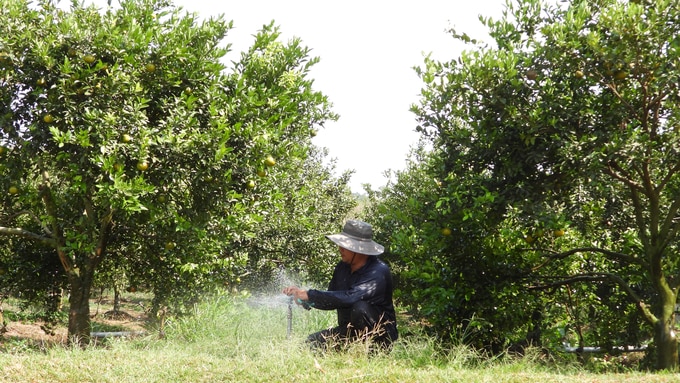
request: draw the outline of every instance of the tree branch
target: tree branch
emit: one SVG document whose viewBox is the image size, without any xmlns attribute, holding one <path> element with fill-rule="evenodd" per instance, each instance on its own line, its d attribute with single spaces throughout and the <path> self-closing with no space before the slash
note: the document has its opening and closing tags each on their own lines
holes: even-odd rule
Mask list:
<svg viewBox="0 0 680 383">
<path fill-rule="evenodd" d="M 631 188 L 631 200 L 633 204 L 634 209 L 635 221 L 638 227 L 637 231 L 640 238 L 645 248 L 649 246 L 650 239 L 645 230 L 646 226 L 643 211 L 644 213 L 644 207 L 642 206 L 642 202 L 639 195 L 635 190 Z"/>
<path fill-rule="evenodd" d="M 49 221 L 52 227 L 53 236 L 55 243 L 54 247 L 57 249 L 57 254 L 62 265 L 66 273 L 70 273 L 73 272 L 75 260 L 70 257 L 63 249 L 65 242 L 62 229 L 58 222 L 57 215 L 57 210 L 52 193 L 47 173 L 43 171 L 43 184 L 39 186 L 41 196 L 45 205 L 45 206 Z"/>
<path fill-rule="evenodd" d="M 626 171 L 614 160 L 607 161 L 607 167 L 604 169 L 605 173 L 616 179 L 620 181 L 631 188 L 639 191 L 644 193 L 646 188 L 632 181 L 630 174 Z"/>
<path fill-rule="evenodd" d="M 11 221 L 18 217 L 22 215 L 27 215 L 31 217 L 42 229 L 47 235 L 52 236 L 52 234 L 48 227 L 44 225 L 44 223 L 32 212 L 28 210 L 24 210 L 16 213 L 8 217 L 8 221 Z"/>
<path fill-rule="evenodd" d="M 529 286 L 528 289 L 533 290 L 548 290 L 579 282 L 590 282 L 607 280 L 606 276 L 600 275 L 581 274 L 577 275 L 569 276 L 554 277 L 559 280 L 553 282 L 540 284 L 539 285 Z"/>
<path fill-rule="evenodd" d="M 637 109 L 632 106 L 618 91 L 615 84 L 609 82 L 605 84 L 614 94 L 633 114 L 636 114 L 637 110 Z"/>
<path fill-rule="evenodd" d="M 566 251 L 565 252 L 557 253 L 547 256 L 547 259 L 542 263 L 532 268 L 532 271 L 536 271 L 542 268 L 551 262 L 556 260 L 560 260 L 579 253 L 589 252 L 592 253 L 600 253 L 613 260 L 622 261 L 631 264 L 636 264 L 645 267 L 644 261 L 631 255 L 600 248 L 592 247 L 585 247 L 581 248 L 577 248 Z"/>
<path fill-rule="evenodd" d="M 622 288 L 633 301 L 635 303 L 642 314 L 652 326 L 658 320 L 639 296 L 631 287 L 628 283 L 623 280 L 620 276 L 613 274 L 607 273 L 602 274 L 606 276 L 611 280 L 615 282 L 618 286 Z"/>
<path fill-rule="evenodd" d="M 99 264 L 103 258 L 106 251 L 106 248 L 108 241 L 113 220 L 113 216 L 116 210 L 112 208 L 103 218 L 101 222 L 98 242 L 95 251 L 95 266 Z"/>
<path fill-rule="evenodd" d="M 35 240 L 47 245 L 54 246 L 56 245 L 56 241 L 52 238 L 43 236 L 21 228 L 13 228 L 0 226 L 0 234 L 15 236 Z"/>
<path fill-rule="evenodd" d="M 567 285 L 574 283 L 602 281 L 609 280 L 613 282 L 623 290 L 650 324 L 657 323 L 658 319 L 651 311 L 636 292 L 630 287 L 630 285 L 619 276 L 611 273 L 585 273 L 571 276 L 557 277 L 561 279 L 556 281 L 539 285 L 531 286 L 528 288 L 531 290 L 546 290 Z"/>
<path fill-rule="evenodd" d="M 661 230 L 661 235 L 663 239 L 664 237 L 663 245 L 664 249 L 666 247 L 674 236 L 673 233 L 677 228 L 677 223 L 675 222 L 675 218 L 677 213 L 680 208 L 680 198 L 676 198 L 671 205 L 668 211 L 665 219 L 662 225 Z"/>
<path fill-rule="evenodd" d="M 655 193 L 660 193 L 670 181 L 679 170 L 680 172 L 680 161 L 678 161 L 673 167 L 673 168 L 669 170 L 667 174 L 657 186 L 655 190 L 657 192 Z"/>
</svg>

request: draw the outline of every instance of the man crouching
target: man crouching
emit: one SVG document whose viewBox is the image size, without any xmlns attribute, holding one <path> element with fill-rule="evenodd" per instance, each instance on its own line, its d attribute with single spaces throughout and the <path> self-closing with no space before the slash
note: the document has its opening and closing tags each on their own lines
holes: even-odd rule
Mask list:
<svg viewBox="0 0 680 383">
<path fill-rule="evenodd" d="M 345 223 L 342 233 L 325 236 L 339 246 L 341 261 L 336 265 L 327 291 L 315 290 L 304 290 L 295 286 L 286 287 L 282 293 L 294 298 L 297 303 L 307 308 L 314 308 L 324 310 L 337 310 L 338 326 L 317 332 L 308 336 L 307 341 L 314 347 L 325 349 L 329 340 L 351 341 L 369 339 L 383 349 L 389 350 L 392 344 L 398 337 L 395 309 L 393 303 L 393 282 L 389 267 L 376 256 L 384 252 L 384 247 L 373 241 L 373 234 L 371 225 L 362 221 L 350 220 Z"/>
</svg>

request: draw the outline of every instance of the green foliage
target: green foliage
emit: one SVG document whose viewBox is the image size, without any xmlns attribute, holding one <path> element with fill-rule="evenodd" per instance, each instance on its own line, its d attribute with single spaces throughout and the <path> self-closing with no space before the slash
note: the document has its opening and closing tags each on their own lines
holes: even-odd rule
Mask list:
<svg viewBox="0 0 680 383">
<path fill-rule="evenodd" d="M 2 0 L 0 34 L 0 143 L 3 148 L 0 154 L 0 235 L 34 241 L 52 248 L 69 281 L 73 326 L 68 329 L 84 337 L 89 327 L 85 309 L 92 284 L 126 278 L 128 286 L 151 288 L 156 296 L 155 309 L 166 303 L 189 304 L 218 281 L 233 281 L 248 259 L 248 249 L 241 245 L 255 236 L 263 214 L 283 209 L 279 191 L 256 182 L 258 172 L 265 167 L 275 180 L 302 173 L 287 174 L 308 157 L 311 133 L 327 120 L 336 118 L 325 96 L 312 89 L 312 81 L 306 77 L 316 61 L 298 39 L 283 44 L 273 23 L 257 33 L 252 47 L 229 69 L 222 62 L 228 47 L 222 42 L 232 25 L 221 17 L 200 21 L 197 15 L 187 14 L 161 0 L 122 0 L 120 7 L 101 10 L 74 2 L 68 12 L 47 1 L 31 6 L 24 0 Z M 100 270 L 112 270 L 99 278 Z M 275 163 L 264 162 L 271 155 Z M 24 222 L 36 222 L 29 228 Z"/>
<path fill-rule="evenodd" d="M 268 189 L 268 196 L 259 199 L 258 203 L 263 213 L 255 218 L 256 222 L 254 235 L 243 240 L 239 245 L 240 249 L 248 254 L 247 265 L 243 268 L 244 282 L 247 286 L 256 289 L 271 285 L 284 269 L 288 274 L 294 274 L 308 282 L 324 286 L 329 282 L 334 267 L 339 261 L 337 247 L 327 240 L 324 235 L 337 232 L 342 226 L 348 213 L 356 204 L 349 190 L 348 184 L 350 173 L 346 172 L 337 179 L 334 175 L 334 163 L 324 166 L 325 150 L 313 148 L 307 158 L 288 162 L 285 169 L 277 168 L 275 173 L 268 168 L 265 175 L 259 179 L 259 186 Z"/>
<path fill-rule="evenodd" d="M 542 300 L 565 289 L 579 296 L 578 308 L 569 314 L 579 328 L 587 321 L 591 333 L 586 340 L 608 345 L 620 342 L 640 342 L 643 336 L 652 333 L 659 349 L 658 368 L 673 368 L 678 365 L 677 342 L 672 334 L 672 315 L 677 299 L 679 281 L 668 276 L 677 274 L 678 176 L 677 132 L 679 59 L 677 9 L 664 0 L 647 2 L 581 1 L 555 5 L 533 0 L 508 1 L 505 17 L 498 21 L 480 17 L 496 44 L 474 46 L 457 60 L 441 63 L 428 58 L 418 73 L 426 85 L 420 105 L 412 107 L 418 118 L 418 130 L 431 140 L 442 165 L 427 174 L 444 182 L 436 207 L 461 215 L 461 231 L 475 221 L 475 231 L 465 235 L 476 239 L 469 249 L 480 254 L 469 259 L 477 271 L 500 269 L 504 263 L 511 273 L 498 276 L 509 281 L 519 271 L 521 286 L 494 292 L 501 295 L 513 291 L 524 298 L 523 289 L 548 293 Z M 537 301 L 554 326 L 560 321 L 558 311 Z M 527 306 L 512 293 L 505 297 L 521 310 Z M 639 331 L 639 321 L 647 322 L 646 334 Z M 595 312 L 605 309 L 612 313 L 606 316 Z"/>
<path fill-rule="evenodd" d="M 390 262 L 397 282 L 396 298 L 417 318 L 423 321 L 431 334 L 436 334 L 445 342 L 462 339 L 467 344 L 501 353 L 512 340 L 520 340 L 527 336 L 526 324 L 541 304 L 535 295 L 526 289 L 525 261 L 510 254 L 498 256 L 498 244 L 492 243 L 493 230 L 486 218 L 488 214 L 470 207 L 461 200 L 470 186 L 465 179 L 442 181 L 434 176 L 443 167 L 441 154 L 437 151 L 425 151 L 422 147 L 412 153 L 412 160 L 406 170 L 395 172 L 395 181 L 382 190 L 371 194 L 372 201 L 367 210 L 368 220 L 376 224 L 376 238 L 389 249 L 384 258 Z M 484 202 L 494 197 L 489 195 L 476 200 L 480 210 Z"/>
<path fill-rule="evenodd" d="M 3 283 L 0 292 L 0 297 L 20 296 L 24 305 L 32 305 L 40 308 L 42 314 L 40 319 L 48 324 L 56 321 L 60 314 L 62 290 L 66 285 L 66 278 L 53 249 L 42 246 L 37 246 L 33 243 L 22 241 L 12 241 L 12 255 L 6 258 L 1 264 L 3 272 L 0 279 Z"/>
</svg>

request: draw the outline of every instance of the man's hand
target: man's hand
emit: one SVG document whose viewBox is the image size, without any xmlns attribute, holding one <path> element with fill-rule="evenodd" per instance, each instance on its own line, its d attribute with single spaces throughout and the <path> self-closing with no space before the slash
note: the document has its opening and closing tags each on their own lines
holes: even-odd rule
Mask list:
<svg viewBox="0 0 680 383">
<path fill-rule="evenodd" d="M 293 297 L 297 304 L 298 303 L 300 302 L 297 300 L 303 301 L 307 301 L 309 298 L 306 290 L 301 289 L 295 286 L 291 286 L 284 288 L 283 293 L 288 296 Z"/>
</svg>

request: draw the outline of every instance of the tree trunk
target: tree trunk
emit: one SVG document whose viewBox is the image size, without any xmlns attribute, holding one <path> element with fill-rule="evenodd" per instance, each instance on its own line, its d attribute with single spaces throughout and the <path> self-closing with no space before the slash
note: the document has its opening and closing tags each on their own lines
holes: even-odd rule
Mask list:
<svg viewBox="0 0 680 383">
<path fill-rule="evenodd" d="M 654 343 L 657 352 L 656 361 L 656 369 L 663 370 L 674 371 L 678 369 L 679 364 L 678 341 L 674 329 L 674 316 L 673 312 L 675 308 L 674 301 L 672 304 L 663 306 L 669 306 L 672 308 L 664 307 L 664 312 L 654 324 Z"/>
<path fill-rule="evenodd" d="M 114 291 L 113 312 L 118 314 L 121 310 L 121 297 L 120 290 L 117 283 L 114 282 Z"/>
<path fill-rule="evenodd" d="M 678 351 L 678 340 L 675 333 L 675 309 L 678 297 L 677 289 L 669 284 L 668 280 L 664 277 L 662 258 L 663 260 L 663 251 L 660 249 L 654 249 L 648 257 L 651 260 L 650 265 L 650 274 L 657 296 L 658 301 L 652 307 L 654 315 L 648 317 L 653 328 L 653 340 L 656 351 L 656 368 L 660 370 L 676 371 L 680 363 Z"/>
<path fill-rule="evenodd" d="M 0 334 L 2 334 L 6 332 L 7 331 L 6 324 L 4 316 L 4 311 L 3 306 L 1 300 L 0 302 Z"/>
<path fill-rule="evenodd" d="M 92 285 L 92 276 L 87 273 L 80 275 L 73 273 L 69 277 L 70 290 L 69 305 L 69 314 L 68 333 L 69 343 L 84 346 L 89 345 L 91 328 L 90 317 L 90 309 L 89 305 L 90 293 Z"/>
</svg>

